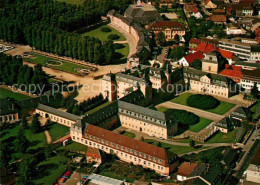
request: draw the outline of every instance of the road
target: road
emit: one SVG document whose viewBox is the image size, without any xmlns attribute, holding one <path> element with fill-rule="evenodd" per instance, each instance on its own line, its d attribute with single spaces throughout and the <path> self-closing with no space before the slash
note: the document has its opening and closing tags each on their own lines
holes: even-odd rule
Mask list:
<svg viewBox="0 0 260 185">
<path fill-rule="evenodd" d="M 138 45 L 138 40 L 136 40 L 134 36 L 130 34 L 121 28 L 111 23 L 110 22 L 109 26 L 115 29 L 121 33 L 122 33 L 122 35 L 126 38 L 129 45 L 129 53 L 128 57 L 135 53 L 136 51 L 137 43 Z"/>
<path fill-rule="evenodd" d="M 171 109 L 176 109 L 185 110 L 193 113 L 199 116 L 200 117 L 215 121 L 215 122 L 220 120 L 224 118 L 224 116 L 213 113 L 206 111 L 202 110 L 187 106 L 175 103 L 168 101 L 169 102 L 165 102 L 156 106 L 156 108 L 159 107 L 165 107 Z"/>
<path fill-rule="evenodd" d="M 249 152 L 254 144 L 256 140 L 258 135 L 260 134 L 260 130 L 254 130 L 254 131 L 251 135 L 246 144 L 244 145 L 243 150 L 244 151 L 245 151 L 244 155 L 243 156 L 237 165 L 235 169 L 235 171 L 239 172 L 238 171 L 240 170 L 244 163 L 246 159 Z"/>
</svg>

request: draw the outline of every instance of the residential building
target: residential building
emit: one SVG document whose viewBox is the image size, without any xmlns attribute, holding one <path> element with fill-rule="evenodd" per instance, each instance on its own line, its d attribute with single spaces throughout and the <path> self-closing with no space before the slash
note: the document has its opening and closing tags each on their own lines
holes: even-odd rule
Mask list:
<svg viewBox="0 0 260 185">
<path fill-rule="evenodd" d="M 216 3 L 215 5 L 211 0 L 203 0 L 202 3 L 203 6 L 207 9 L 216 9 L 217 7 Z"/>
<path fill-rule="evenodd" d="M 226 64 L 225 67 L 225 69 L 220 72 L 219 75 L 225 76 L 232 79 L 234 82 L 239 83 L 240 83 L 241 79 L 242 79 L 242 75 L 241 68 L 240 66 L 232 65 L 230 65 Z"/>
<path fill-rule="evenodd" d="M 242 87 L 246 89 L 247 90 L 251 90 L 255 84 L 257 85 L 259 92 L 260 90 L 260 70 L 258 67 L 257 69 L 247 70 L 248 69 L 244 69 L 240 70 L 242 71 L 242 78 L 240 83 Z"/>
<path fill-rule="evenodd" d="M 178 126 L 177 122 L 173 118 L 166 114 L 159 111 L 157 111 L 147 108 L 143 107 L 133 104 L 121 101 L 118 101 L 119 111 L 119 115 L 121 123 L 122 126 L 136 131 L 144 133 L 148 135 L 157 137 L 158 138 L 168 139 L 168 137 L 172 136 L 177 132 Z"/>
<path fill-rule="evenodd" d="M 219 181 L 220 177 L 220 172 L 217 168 L 209 166 L 211 165 L 209 164 L 200 163 L 202 164 L 197 164 L 185 162 L 180 165 L 180 166 L 177 173 L 177 178 L 179 178 L 182 183 L 180 184 L 185 185 L 209 185 L 213 185 L 217 183 Z"/>
<path fill-rule="evenodd" d="M 217 130 L 218 130 L 224 133 L 227 133 L 233 129 L 233 127 L 232 120 L 228 117 L 226 117 L 224 118 L 214 125 L 214 129 Z"/>
<path fill-rule="evenodd" d="M 253 182 L 256 183 L 260 183 L 260 170 L 259 165 L 250 164 L 246 171 L 244 173 L 245 176 L 247 181 Z"/>
<path fill-rule="evenodd" d="M 177 0 L 160 0 L 159 6 L 161 7 L 165 6 L 169 8 L 171 8 L 172 7 L 172 3 Z"/>
<path fill-rule="evenodd" d="M 94 147 L 89 147 L 87 148 L 86 157 L 87 163 L 94 163 L 92 162 L 96 163 L 101 164 L 102 160 L 99 150 L 100 149 L 92 148 Z"/>
<path fill-rule="evenodd" d="M 18 110 L 16 103 L 8 99 L 4 98 L 0 98 L 0 123 L 7 122 L 12 122 L 19 121 L 19 117 Z"/>
<path fill-rule="evenodd" d="M 41 117 L 49 119 L 54 122 L 56 122 L 65 126 L 70 127 L 74 124 L 76 123 L 76 121 L 82 118 L 81 116 L 77 116 L 73 114 L 53 108 L 52 107 L 41 104 L 38 104 L 37 109 L 36 107 L 35 113 L 40 115 Z"/>
<path fill-rule="evenodd" d="M 192 3 L 185 3 L 184 6 L 184 13 L 185 13 L 187 17 L 191 17 L 192 16 L 198 19 L 202 18 L 203 17 L 199 11 L 198 7 L 197 6 L 194 2 L 190 2 Z"/>
<path fill-rule="evenodd" d="M 172 40 L 174 40 L 175 36 L 175 35 L 179 35 L 181 39 L 185 34 L 185 28 L 184 24 L 181 23 L 176 21 L 157 21 L 152 23 L 148 26 L 148 30 L 155 33 L 155 35 L 156 35 L 162 32 L 164 34 L 167 41 Z"/>
<path fill-rule="evenodd" d="M 211 21 L 217 24 L 226 24 L 227 20 L 227 19 L 226 15 L 211 15 L 210 18 Z"/>
<path fill-rule="evenodd" d="M 179 60 L 178 62 L 180 63 L 178 64 L 186 67 L 193 63 L 195 60 L 202 60 L 204 57 L 203 53 L 199 52 L 194 52 L 194 53 L 187 55 Z"/>
<path fill-rule="evenodd" d="M 198 164 L 189 162 L 184 162 L 178 167 L 177 176 L 177 180 L 179 181 L 183 181 L 187 180 L 192 173 L 195 168 L 196 168 Z"/>
<path fill-rule="evenodd" d="M 194 69 L 189 67 L 185 67 L 183 70 L 184 74 L 184 79 L 186 84 L 189 85 L 190 90 L 192 90 L 200 93 L 223 97 L 226 98 L 230 97 L 233 93 L 236 93 L 235 85 L 233 81 L 225 77 L 215 74 L 209 74 L 209 73 Z"/>
<path fill-rule="evenodd" d="M 211 51 L 213 52 L 208 53 L 204 58 L 202 61 L 202 71 L 206 72 L 213 73 L 217 74 L 219 70 L 219 65 L 218 61 L 217 54 L 215 51 Z"/>
<path fill-rule="evenodd" d="M 170 172 L 177 168 L 179 162 L 176 154 L 167 151 L 163 148 L 158 147 L 141 141 L 124 136 L 90 124 L 86 123 L 85 124 L 80 120 L 71 127 L 70 134 L 73 141 L 83 144 L 87 146 L 99 149 L 107 153 L 112 154 L 118 156 L 120 160 L 130 163 L 132 162 L 135 165 L 140 165 L 146 168 L 154 170 L 158 173 L 164 175 L 169 175 Z"/>
<path fill-rule="evenodd" d="M 243 35 L 247 33 L 246 30 L 240 27 L 234 26 L 227 26 L 226 31 L 227 35 Z"/>
<path fill-rule="evenodd" d="M 248 59 L 246 60 L 256 61 L 260 59 L 260 46 L 259 46 L 256 44 L 252 44 L 244 43 L 240 41 L 231 40 L 229 39 L 223 39 L 219 41 L 219 48 L 225 50 L 232 52 L 236 55 L 242 59 Z"/>
<path fill-rule="evenodd" d="M 202 38 L 201 39 L 191 38 L 189 43 L 189 47 L 191 50 L 196 48 L 196 47 L 202 43 L 205 43 L 205 47 L 206 46 L 214 45 L 216 47 L 218 44 L 218 40 L 214 39 Z"/>
</svg>

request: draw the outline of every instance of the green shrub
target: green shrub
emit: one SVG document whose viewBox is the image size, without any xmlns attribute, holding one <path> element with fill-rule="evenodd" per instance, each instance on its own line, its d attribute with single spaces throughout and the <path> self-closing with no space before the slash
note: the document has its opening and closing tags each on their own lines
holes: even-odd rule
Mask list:
<svg viewBox="0 0 260 185">
<path fill-rule="evenodd" d="M 108 37 L 109 40 L 116 40 L 120 38 L 117 34 L 110 34 Z"/>
<path fill-rule="evenodd" d="M 111 32 L 112 30 L 108 27 L 102 27 L 101 30 L 103 32 Z"/>
<path fill-rule="evenodd" d="M 193 113 L 183 110 L 173 109 L 168 109 L 166 113 L 170 116 L 174 117 L 178 122 L 184 125 L 193 125 L 199 122 L 199 117 Z"/>
<path fill-rule="evenodd" d="M 125 47 L 123 44 L 114 44 L 114 48 L 117 49 L 121 49 Z"/>
<path fill-rule="evenodd" d="M 212 96 L 208 95 L 195 94 L 197 95 L 192 95 L 187 98 L 187 105 L 189 105 L 189 106 L 205 110 L 213 109 L 217 107 L 220 103 L 219 100 L 218 100 Z"/>
</svg>

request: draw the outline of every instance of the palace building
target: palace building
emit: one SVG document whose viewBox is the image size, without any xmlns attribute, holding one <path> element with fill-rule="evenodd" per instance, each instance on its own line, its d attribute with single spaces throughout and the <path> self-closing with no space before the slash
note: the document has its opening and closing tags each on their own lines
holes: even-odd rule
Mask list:
<svg viewBox="0 0 260 185">
<path fill-rule="evenodd" d="M 85 127 L 84 125 L 80 119 L 78 122 L 72 126 L 70 132 L 72 140 L 90 147 L 96 148 L 105 152 L 111 154 L 118 156 L 120 160 L 130 163 L 132 162 L 135 165 L 140 165 L 144 167 L 155 171 L 160 174 L 165 175 L 169 175 L 169 173 L 177 168 L 179 161 L 177 155 L 173 153 L 169 152 L 164 149 L 144 142 L 121 135 L 93 125 L 86 123 Z"/>
</svg>

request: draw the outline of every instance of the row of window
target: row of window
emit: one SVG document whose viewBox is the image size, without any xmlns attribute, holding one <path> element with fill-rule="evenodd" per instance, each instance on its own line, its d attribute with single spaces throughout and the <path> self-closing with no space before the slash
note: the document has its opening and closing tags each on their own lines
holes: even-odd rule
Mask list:
<svg viewBox="0 0 260 185">
<path fill-rule="evenodd" d="M 115 151 L 115 154 L 120 157 L 128 158 L 134 162 L 132 163 L 137 163 L 138 161 L 138 164 L 143 165 L 150 167 L 153 167 L 155 169 L 157 166 L 157 169 L 163 171 L 164 169 L 164 167 L 159 165 L 153 164 L 152 166 L 152 163 L 143 159 L 141 159 L 137 157 L 135 157 L 126 153 L 121 152 L 117 151 Z M 95 148 L 97 148 L 107 152 L 107 153 L 111 153 L 111 149 L 112 151 L 114 150 L 109 148 L 102 145 L 97 144 L 97 143 L 86 140 L 85 140 L 85 144 Z M 153 161 L 156 162 L 157 162 L 155 157 L 153 157 Z M 159 163 L 162 163 L 162 161 L 163 160 L 159 159 Z M 150 161 L 152 158 L 151 156 L 147 157 L 151 159 L 149 159 Z M 75 136 L 73 136 L 73 140 L 75 140 Z M 82 142 L 84 142 L 84 140 L 82 138 L 81 141 Z M 77 138 L 78 142 L 80 139 L 80 138 Z M 141 157 L 140 154 L 139 156 Z M 139 153 L 141 153 L 140 151 Z"/>
<path fill-rule="evenodd" d="M 15 120 L 15 119 L 14 115 L 3 115 L 5 116 L 0 116 L 0 122 L 7 121 L 11 121 Z"/>
</svg>

